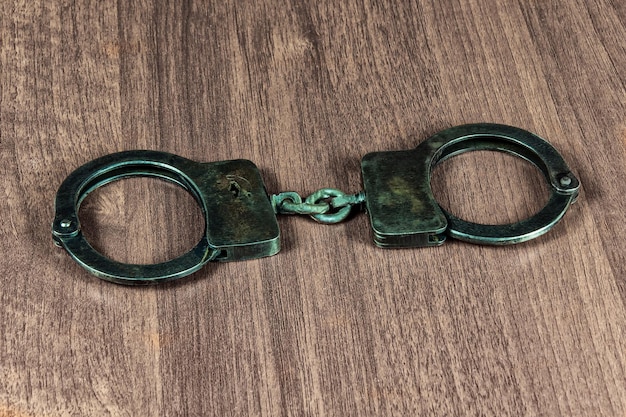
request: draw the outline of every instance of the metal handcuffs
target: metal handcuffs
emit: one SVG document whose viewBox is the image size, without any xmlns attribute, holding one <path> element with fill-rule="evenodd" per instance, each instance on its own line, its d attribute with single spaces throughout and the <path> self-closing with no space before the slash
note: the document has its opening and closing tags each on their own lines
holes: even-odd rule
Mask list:
<svg viewBox="0 0 626 417">
<path fill-rule="evenodd" d="M 562 217 L 578 196 L 579 182 L 555 148 L 542 138 L 522 129 L 498 124 L 468 124 L 447 129 L 434 135 L 412 150 L 369 153 L 361 161 L 364 191 L 351 197 L 332 189 L 323 189 L 303 203 L 296 193 L 290 192 L 272 196 L 268 195 L 258 169 L 250 160 L 237 160 L 201 163 L 168 153 L 144 150 L 115 153 L 94 160 L 73 171 L 61 185 L 56 196 L 52 235 L 56 244 L 63 247 L 73 259 L 90 272 L 103 279 L 124 284 L 144 284 L 176 279 L 193 273 L 210 261 L 230 261 L 251 259 L 274 255 L 280 251 L 280 235 L 277 217 L 278 213 L 309 213 L 321 221 L 338 210 L 344 214 L 364 204 L 369 216 L 375 244 L 384 248 L 439 246 L 449 237 L 473 243 L 493 245 L 514 244 L 532 239 L 549 231 Z M 201 207 L 205 221 L 205 232 L 196 246 L 184 255 L 162 263 L 146 265 L 120 263 L 103 256 L 90 245 L 81 232 L 78 211 L 81 203 L 90 192 L 106 184 L 120 179 L 137 176 L 158 178 L 173 182 L 187 190 Z M 465 221 L 443 210 L 434 198 L 430 183 L 432 169 L 444 160 L 463 153 L 477 150 L 502 151 L 522 158 L 532 163 L 544 174 L 550 189 L 550 197 L 544 208 L 530 218 L 506 225 L 486 225 Z"/>
</svg>

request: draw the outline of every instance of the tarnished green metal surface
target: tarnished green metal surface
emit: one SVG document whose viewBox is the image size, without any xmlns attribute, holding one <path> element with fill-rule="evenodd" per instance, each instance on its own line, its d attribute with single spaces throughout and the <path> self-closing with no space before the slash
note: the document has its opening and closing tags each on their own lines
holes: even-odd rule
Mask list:
<svg viewBox="0 0 626 417">
<path fill-rule="evenodd" d="M 367 154 L 362 160 L 362 172 L 366 198 L 367 209 L 376 244 L 382 248 L 435 246 L 443 243 L 446 239 L 447 219 L 432 194 L 430 187 L 430 170 L 429 157 L 431 153 L 412 151 L 379 152 Z"/>
<path fill-rule="evenodd" d="M 283 192 L 277 195 L 272 195 L 272 203 L 277 214 L 299 214 L 308 215 L 316 221 L 325 224 L 334 224 L 346 220 L 355 209 L 360 210 L 365 200 L 365 196 L 363 192 L 355 194 L 346 194 L 339 190 L 331 188 L 325 188 L 316 191 L 310 195 L 303 202 L 301 196 L 295 192 Z"/>
<path fill-rule="evenodd" d="M 471 124 L 456 127 L 439 132 L 421 144 L 415 150 L 371 153 L 362 158 L 362 171 L 368 210 L 376 244 L 381 247 L 409 247 L 432 246 L 442 244 L 447 236 L 474 243 L 497 245 L 519 243 L 544 234 L 558 222 L 578 195 L 579 183 L 555 148 L 542 138 L 519 128 L 495 124 Z M 441 209 L 433 195 L 430 184 L 431 170 L 439 163 L 449 158 L 462 153 L 476 150 L 490 150 L 506 152 L 528 160 L 541 170 L 550 186 L 551 196 L 546 206 L 538 214 L 520 222 L 504 225 L 487 225 L 467 222 Z"/>
<path fill-rule="evenodd" d="M 305 214 L 322 223 L 336 223 L 347 219 L 351 213 L 365 204 L 369 215 L 376 245 L 386 248 L 436 246 L 442 244 L 448 236 L 474 243 L 501 245 L 522 242 L 546 233 L 559 221 L 578 195 L 579 183 L 559 154 L 548 142 L 529 132 L 513 127 L 494 124 L 472 124 L 447 129 L 433 136 L 413 150 L 369 153 L 362 160 L 364 192 L 349 195 L 332 188 L 319 189 L 304 200 L 297 192 L 285 192 L 269 196 L 256 166 L 248 160 L 240 160 L 200 163 L 167 153 L 151 151 L 131 151 L 112 154 L 95 160 L 77 169 L 63 182 L 57 193 L 52 231 L 54 242 L 63 247 L 85 269 L 103 279 L 124 284 L 142 284 L 176 279 L 192 273 L 210 261 L 230 261 L 251 259 L 274 255 L 280 250 L 277 214 Z M 93 190 L 110 182 L 133 176 L 157 177 L 177 184 L 191 193 L 202 209 L 206 223 L 204 236 L 193 249 L 178 258 L 160 264 L 146 265 L 125 264 L 108 259 L 93 249 L 81 234 L 78 212 L 81 202 Z M 472 150 L 492 150 L 506 152 L 530 161 L 542 171 L 550 186 L 551 195 L 547 204 L 540 212 L 526 220 L 506 225 L 488 225 L 466 222 L 443 210 L 434 198 L 430 185 L 431 174 L 434 166 L 448 158 Z"/>
<path fill-rule="evenodd" d="M 55 208 L 56 213 L 52 228 L 54 241 L 66 249 L 73 258 L 90 272 L 104 279 L 127 284 L 142 284 L 179 278 L 195 271 L 211 260 L 222 261 L 242 260 L 274 255 L 280 250 L 278 223 L 257 167 L 251 161 L 241 160 L 199 163 L 168 153 L 149 151 L 128 151 L 109 155 L 95 160 L 74 171 L 62 184 L 57 194 Z M 178 184 L 192 194 L 202 209 L 205 219 L 205 233 L 201 240 L 192 250 L 178 258 L 155 265 L 135 265 L 116 262 L 101 255 L 90 246 L 81 233 L 78 212 L 80 204 L 89 192 L 112 181 L 135 176 L 147 176 L 160 178 Z"/>
</svg>

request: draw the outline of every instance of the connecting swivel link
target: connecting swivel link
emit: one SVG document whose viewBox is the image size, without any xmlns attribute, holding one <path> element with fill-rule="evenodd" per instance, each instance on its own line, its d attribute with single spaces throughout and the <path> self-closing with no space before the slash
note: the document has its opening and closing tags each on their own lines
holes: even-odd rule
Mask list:
<svg viewBox="0 0 626 417">
<path fill-rule="evenodd" d="M 272 195 L 271 200 L 275 213 L 280 214 L 299 214 L 308 215 L 318 222 L 328 224 L 338 223 L 346 219 L 350 214 L 354 208 L 360 209 L 365 201 L 365 193 L 361 192 L 354 194 L 346 194 L 340 190 L 329 188 L 325 188 L 317 191 L 310 195 L 303 201 L 301 196 L 295 192 L 284 192 L 276 195 Z"/>
</svg>

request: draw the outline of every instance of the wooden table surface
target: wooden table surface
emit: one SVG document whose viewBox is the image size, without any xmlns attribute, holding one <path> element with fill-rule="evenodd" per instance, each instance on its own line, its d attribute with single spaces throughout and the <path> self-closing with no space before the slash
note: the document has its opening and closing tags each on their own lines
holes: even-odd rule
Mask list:
<svg viewBox="0 0 626 417">
<path fill-rule="evenodd" d="M 0 135 L 2 182 L 0 204 L 0 416 L 228 416 L 255 415 L 366 416 L 467 415 L 626 416 L 626 180 L 626 2 L 615 0 L 529 1 L 512 0 L 380 1 L 172 1 L 41 1 L 5 0 L 0 3 Z M 277 256 L 239 263 L 210 264 L 190 277 L 162 285 L 136 288 L 112 284 L 91 276 L 51 242 L 54 193 L 64 178 L 84 162 L 120 150 L 149 149 L 171 152 L 200 162 L 244 158 L 257 163 L 270 193 L 293 190 L 305 195 L 326 186 L 354 193 L 361 189 L 360 160 L 367 152 L 410 149 L 442 129 L 469 122 L 493 122 L 523 127 L 551 141 L 583 183 L 579 200 L 549 234 L 518 246 L 490 247 L 452 241 L 438 248 L 386 250 L 375 247 L 366 214 L 334 226 L 320 225 L 305 217 L 280 216 L 282 250 Z M 151 263 L 173 258 L 191 248 L 203 233 L 203 219 L 194 199 L 183 190 L 152 178 L 118 181 L 91 194 L 80 209 L 84 233 L 99 251 L 122 262 Z M 435 170 L 432 183 L 441 205 L 471 221 L 505 223 L 528 217 L 546 203 L 548 189 L 535 167 L 514 157 L 492 152 L 474 152 L 451 159 Z"/>
</svg>

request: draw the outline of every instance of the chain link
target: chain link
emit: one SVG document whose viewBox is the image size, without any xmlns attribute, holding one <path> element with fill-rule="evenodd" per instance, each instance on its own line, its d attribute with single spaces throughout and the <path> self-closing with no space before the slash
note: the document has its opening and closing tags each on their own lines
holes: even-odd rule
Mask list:
<svg viewBox="0 0 626 417">
<path fill-rule="evenodd" d="M 301 214 L 308 215 L 318 222 L 328 224 L 338 223 L 346 219 L 350 214 L 354 208 L 361 208 L 365 200 L 365 195 L 363 191 L 355 194 L 346 194 L 340 190 L 329 188 L 325 188 L 316 191 L 310 195 L 303 201 L 301 196 L 295 192 L 283 192 L 276 195 L 272 195 L 271 200 L 276 214 Z"/>
</svg>

